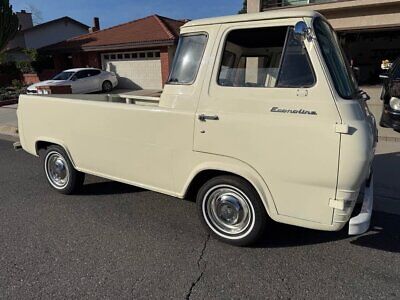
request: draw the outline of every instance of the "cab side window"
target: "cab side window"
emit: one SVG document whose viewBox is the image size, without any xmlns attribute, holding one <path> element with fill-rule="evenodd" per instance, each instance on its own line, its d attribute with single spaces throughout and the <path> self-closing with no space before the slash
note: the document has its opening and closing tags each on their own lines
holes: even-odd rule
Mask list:
<svg viewBox="0 0 400 300">
<path fill-rule="evenodd" d="M 206 34 L 194 34 L 192 35 L 184 35 L 180 37 L 172 68 L 169 79 L 167 83 L 172 84 L 191 84 L 195 81 L 202 59 L 205 49 L 208 38 Z"/>
<path fill-rule="evenodd" d="M 305 87 L 312 86 L 315 82 L 315 78 L 308 55 L 302 42 L 294 38 L 292 27 L 283 26 L 279 27 L 257 28 L 233 30 L 228 35 L 225 44 L 218 77 L 218 82 L 219 86 L 270 88 L 277 87 Z"/>
<path fill-rule="evenodd" d="M 281 66 L 277 84 L 278 87 L 310 87 L 314 85 L 315 81 L 315 76 L 306 50 L 302 41 L 294 37 L 294 32 L 293 28 L 289 28 L 287 42 L 286 47 Z"/>
</svg>

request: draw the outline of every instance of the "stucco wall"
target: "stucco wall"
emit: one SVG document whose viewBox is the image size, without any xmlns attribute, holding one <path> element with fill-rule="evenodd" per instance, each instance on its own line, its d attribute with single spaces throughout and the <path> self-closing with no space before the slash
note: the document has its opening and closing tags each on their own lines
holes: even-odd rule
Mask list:
<svg viewBox="0 0 400 300">
<path fill-rule="evenodd" d="M 400 26 L 400 0 L 349 0 L 345 1 L 341 1 L 306 5 L 298 5 L 288 6 L 275 9 L 298 10 L 316 10 L 325 16 L 331 23 L 335 30 L 341 31 L 348 30 L 376 29 L 383 28 L 391 28 Z M 259 2 L 259 0 L 248 0 L 248 6 L 256 6 Z"/>
<path fill-rule="evenodd" d="M 31 30 L 25 32 L 25 40 L 26 48 L 31 48 L 36 49 L 56 43 L 63 41 L 69 38 L 88 33 L 88 30 L 77 24 L 67 21 L 62 21 L 60 22 L 54 23 L 48 26 L 45 26 Z"/>
</svg>

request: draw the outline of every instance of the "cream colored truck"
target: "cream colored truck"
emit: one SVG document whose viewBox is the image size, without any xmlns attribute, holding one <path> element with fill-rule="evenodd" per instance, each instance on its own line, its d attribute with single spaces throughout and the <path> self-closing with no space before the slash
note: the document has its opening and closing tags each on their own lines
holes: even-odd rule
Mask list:
<svg viewBox="0 0 400 300">
<path fill-rule="evenodd" d="M 365 103 L 366 95 L 359 91 L 332 28 L 322 16 L 313 11 L 278 11 L 192 21 L 181 28 L 181 37 L 169 79 L 162 92 L 140 91 L 123 95 L 91 95 L 21 96 L 18 109 L 20 139 L 23 149 L 32 154 L 43 158 L 43 167 L 48 181 L 53 188 L 65 194 L 72 193 L 83 184 L 85 173 L 91 174 L 181 198 L 196 194 L 199 214 L 206 228 L 217 238 L 236 245 L 246 245 L 255 241 L 266 227 L 268 216 L 278 222 L 320 230 L 335 231 L 342 229 L 350 219 L 349 234 L 365 233 L 369 226 L 373 201 L 371 167 L 376 144 L 376 128 L 374 119 Z M 360 189 L 368 179 L 361 213 L 350 220 Z"/>
</svg>

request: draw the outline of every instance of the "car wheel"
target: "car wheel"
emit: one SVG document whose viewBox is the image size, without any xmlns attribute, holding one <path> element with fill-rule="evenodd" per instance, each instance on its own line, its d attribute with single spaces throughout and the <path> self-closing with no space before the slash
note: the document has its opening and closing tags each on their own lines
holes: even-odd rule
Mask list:
<svg viewBox="0 0 400 300">
<path fill-rule="evenodd" d="M 102 85 L 102 91 L 105 92 L 111 92 L 113 88 L 113 86 L 111 82 L 107 80 L 108 81 L 104 81 Z"/>
<path fill-rule="evenodd" d="M 43 164 L 46 178 L 51 187 L 57 191 L 63 194 L 72 194 L 78 190 L 83 185 L 85 174 L 75 170 L 68 156 L 63 148 L 54 144 L 53 146 L 48 147 L 43 157 Z"/>
<path fill-rule="evenodd" d="M 224 242 L 238 246 L 246 246 L 256 242 L 265 229 L 268 217 L 264 206 L 258 194 L 252 186 L 245 180 L 237 176 L 223 175 L 214 178 L 206 182 L 200 189 L 197 195 L 197 201 L 198 212 L 202 222 L 206 229 L 216 238 Z"/>
</svg>

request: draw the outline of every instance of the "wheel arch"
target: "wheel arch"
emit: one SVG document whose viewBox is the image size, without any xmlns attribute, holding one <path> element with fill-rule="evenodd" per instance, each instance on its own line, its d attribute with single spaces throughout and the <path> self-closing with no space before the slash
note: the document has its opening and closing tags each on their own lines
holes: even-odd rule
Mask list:
<svg viewBox="0 0 400 300">
<path fill-rule="evenodd" d="M 74 168 L 76 168 L 76 166 L 70 152 L 64 143 L 58 140 L 47 138 L 38 138 L 35 142 L 35 151 L 37 156 L 40 156 L 40 152 L 41 150 L 45 150 L 49 147 L 53 145 L 59 146 L 62 147 L 67 154 L 69 159 L 71 162 Z"/>
<path fill-rule="evenodd" d="M 197 194 L 197 192 L 202 185 L 208 180 L 217 176 L 224 175 L 230 175 L 237 176 L 243 179 L 249 183 L 255 190 L 258 194 L 263 203 L 267 213 L 272 219 L 277 213 L 276 207 L 271 193 L 270 192 L 268 187 L 262 179 L 256 172 L 249 168 L 241 168 L 233 166 L 210 165 L 199 167 L 197 170 L 193 171 L 185 186 L 183 194 L 185 199 L 194 199 L 193 196 Z"/>
</svg>

